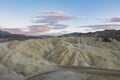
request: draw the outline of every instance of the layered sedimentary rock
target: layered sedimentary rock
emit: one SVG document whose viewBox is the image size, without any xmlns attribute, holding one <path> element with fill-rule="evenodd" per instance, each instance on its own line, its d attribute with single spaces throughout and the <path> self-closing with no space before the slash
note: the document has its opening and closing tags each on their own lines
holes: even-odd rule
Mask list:
<svg viewBox="0 0 120 80">
<path fill-rule="evenodd" d="M 24 80 L 25 78 L 21 75 L 19 75 L 13 71 L 8 69 L 4 66 L 1 64 L 0 65 L 0 80 Z"/>
<path fill-rule="evenodd" d="M 109 69 L 114 69 L 119 70 L 120 68 L 120 42 L 116 40 L 110 38 L 111 42 L 103 42 L 103 40 L 102 38 L 92 37 L 84 36 L 86 37 L 62 37 L 58 38 L 40 39 L 34 39 L 23 41 L 16 41 L 0 43 L 0 62 L 5 66 L 11 70 L 15 71 L 16 73 L 21 74 L 25 76 L 32 74 L 36 72 L 41 72 L 47 69 L 52 66 L 57 65 L 63 65 L 76 66 L 95 67 Z"/>
<path fill-rule="evenodd" d="M 19 44 L 17 46 L 16 43 L 15 41 L 15 44 L 12 44 L 10 43 L 14 43 L 13 42 L 1 43 L 1 49 L 0 60 L 1 58 L 0 62 L 8 68 L 16 72 L 17 73 L 21 74 L 25 76 L 38 71 L 41 70 L 43 70 L 50 66 L 54 65 L 54 63 L 52 63 L 46 60 L 41 56 L 38 54 L 41 54 L 42 55 L 44 51 L 45 50 L 41 51 L 42 53 L 39 52 L 39 50 L 41 43 L 38 48 L 37 43 L 33 45 L 32 42 L 35 43 L 34 41 L 19 42 L 18 40 Z M 45 48 L 47 49 L 47 47 L 42 47 Z M 11 44 L 11 47 L 10 45 L 8 44 Z M 36 47 L 33 46 L 36 45 Z M 15 45 L 16 45 L 15 47 L 14 45 Z M 13 49 L 13 45 L 14 47 Z"/>
</svg>

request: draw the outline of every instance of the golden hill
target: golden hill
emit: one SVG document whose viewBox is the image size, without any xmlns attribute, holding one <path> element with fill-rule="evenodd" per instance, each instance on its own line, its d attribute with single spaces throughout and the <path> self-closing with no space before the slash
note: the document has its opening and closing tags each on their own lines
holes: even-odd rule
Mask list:
<svg viewBox="0 0 120 80">
<path fill-rule="evenodd" d="M 111 39 L 111 42 L 104 42 L 103 43 L 102 38 L 92 37 L 84 36 L 86 37 L 62 37 L 58 38 L 40 39 L 34 39 L 23 41 L 15 41 L 0 43 L 0 63 L 1 63 L 8 68 L 16 72 L 17 73 L 24 75 L 24 76 L 29 75 L 32 73 L 41 71 L 41 72 L 47 69 L 51 66 L 58 65 L 65 65 L 76 66 L 95 67 L 109 69 L 120 69 L 120 42 L 117 41 L 113 39 Z"/>
</svg>

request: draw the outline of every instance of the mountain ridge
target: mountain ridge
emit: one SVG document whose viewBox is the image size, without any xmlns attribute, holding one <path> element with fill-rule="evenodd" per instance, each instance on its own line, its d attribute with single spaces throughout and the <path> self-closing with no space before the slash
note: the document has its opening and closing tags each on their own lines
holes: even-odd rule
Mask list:
<svg viewBox="0 0 120 80">
<path fill-rule="evenodd" d="M 102 38 L 110 38 L 115 39 L 119 41 L 120 41 L 120 30 L 110 30 L 98 31 L 94 32 L 82 33 L 75 32 L 73 33 L 65 34 L 58 36 L 43 35 L 39 36 L 30 36 L 18 34 L 13 34 L 5 31 L 1 31 L 0 29 L 0 36 L 1 40 L 0 41 L 7 41 L 16 40 L 20 40 L 35 39 L 43 39 L 48 38 L 63 37 L 78 36 L 94 36 Z"/>
</svg>

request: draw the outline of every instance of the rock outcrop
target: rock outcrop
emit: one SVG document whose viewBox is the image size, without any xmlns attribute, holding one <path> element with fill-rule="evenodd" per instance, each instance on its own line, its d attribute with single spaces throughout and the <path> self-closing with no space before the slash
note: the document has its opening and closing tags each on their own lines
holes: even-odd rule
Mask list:
<svg viewBox="0 0 120 80">
<path fill-rule="evenodd" d="M 93 67 L 109 69 L 113 69 L 120 70 L 120 42 L 116 40 L 110 38 L 111 42 L 105 42 L 101 41 L 104 39 L 96 37 L 85 36 L 83 37 L 62 37 L 58 38 L 40 39 L 34 39 L 23 41 L 16 41 L 0 43 L 0 63 L 2 64 L 11 70 L 19 74 L 21 74 L 24 76 L 26 76 L 32 74 L 36 72 L 41 72 L 48 69 L 50 67 L 56 65 L 65 65 L 74 66 Z"/>
<path fill-rule="evenodd" d="M 0 80 L 24 80 L 25 78 L 21 75 L 19 75 L 13 71 L 8 69 L 1 64 L 0 65 Z"/>
</svg>

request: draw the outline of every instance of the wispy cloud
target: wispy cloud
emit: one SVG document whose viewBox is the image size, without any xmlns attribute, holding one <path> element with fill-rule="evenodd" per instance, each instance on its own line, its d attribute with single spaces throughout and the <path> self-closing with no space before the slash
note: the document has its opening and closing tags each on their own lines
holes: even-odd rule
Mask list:
<svg viewBox="0 0 120 80">
<path fill-rule="evenodd" d="M 45 14 L 58 15 L 65 14 L 65 12 L 63 11 L 41 11 L 40 14 Z"/>
<path fill-rule="evenodd" d="M 93 25 L 81 26 L 79 28 L 85 27 L 90 29 L 88 30 L 98 30 L 111 29 L 120 29 L 120 24 L 105 24 L 101 25 Z"/>
<path fill-rule="evenodd" d="M 5 28 L 1 27 L 0 29 L 6 31 L 7 31 L 13 34 L 18 34 L 31 35 L 37 36 L 43 33 L 45 33 L 51 30 L 64 29 L 66 26 L 67 28 L 67 25 L 55 24 L 53 25 L 48 27 L 47 25 L 33 25 L 29 26 L 26 28 Z M 55 27 L 56 26 L 58 27 Z"/>
<path fill-rule="evenodd" d="M 40 12 L 40 16 L 36 16 L 33 21 L 35 23 L 45 24 L 46 25 L 47 24 L 47 26 L 54 26 L 55 29 L 62 29 L 60 27 L 65 28 L 68 27 L 68 25 L 67 26 L 64 26 L 64 25 L 66 25 L 66 24 L 60 24 L 60 22 L 62 22 L 62 21 L 69 21 L 69 20 L 73 20 L 73 19 L 83 19 L 83 18 L 86 18 L 86 16 L 72 16 L 72 15 L 68 14 L 68 12 L 64 12 L 64 11 L 42 11 L 42 12 Z M 48 14 L 46 15 L 46 14 Z M 49 25 L 48 24 L 49 24 Z M 64 27 L 63 26 L 64 26 Z M 56 28 L 55 27 L 56 27 Z"/>
<path fill-rule="evenodd" d="M 112 18 L 111 18 L 110 22 L 120 22 L 120 17 L 114 17 Z"/>
<path fill-rule="evenodd" d="M 0 28 L 2 30 L 7 31 L 13 34 L 18 34 L 31 35 L 35 35 L 36 36 L 40 34 L 38 33 L 43 33 L 49 31 L 51 29 L 49 27 L 41 25 L 34 25 L 30 26 L 27 28 L 22 29 L 24 28 Z"/>
<path fill-rule="evenodd" d="M 51 24 L 51 26 L 48 26 L 52 29 L 63 29 L 68 27 L 68 25 L 60 24 Z M 48 23 L 48 25 L 49 25 L 49 24 Z"/>
<path fill-rule="evenodd" d="M 37 23 L 46 23 L 53 24 L 58 23 L 62 21 L 66 21 L 72 19 L 74 17 L 70 16 L 67 16 L 63 15 L 65 16 L 61 15 L 51 15 L 47 16 L 41 16 L 37 17 L 38 19 L 34 22 Z"/>
<path fill-rule="evenodd" d="M 50 30 L 50 28 L 44 25 L 33 25 L 28 27 L 31 32 L 46 32 Z"/>
<path fill-rule="evenodd" d="M 113 17 L 109 19 L 105 19 L 105 22 L 120 22 L 120 17 Z"/>
<path fill-rule="evenodd" d="M 23 30 L 19 28 L 2 28 L 1 30 L 7 31 L 13 34 L 17 34 L 30 35 L 37 35 L 37 34 L 30 31 L 28 30 L 27 32 L 25 29 Z"/>
<path fill-rule="evenodd" d="M 23 29 L 24 28 L 2 28 L 2 30 L 4 30 L 14 34 L 18 34 L 33 35 L 39 35 L 43 33 L 47 33 L 48 31 L 48 33 L 54 31 L 59 32 L 59 30 L 61 31 L 66 28 L 70 26 L 66 24 L 65 25 L 65 21 L 67 21 L 77 19 L 83 19 L 87 17 L 83 16 L 74 16 L 70 15 L 70 14 L 69 12 L 59 11 L 43 11 L 39 13 L 37 17 L 36 15 L 33 19 L 33 25 L 27 26 L 27 27 Z"/>
<path fill-rule="evenodd" d="M 18 28 L 4 28 L 1 30 L 7 31 L 14 34 L 25 34 L 24 31 L 23 31 Z"/>
</svg>

